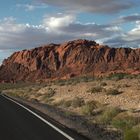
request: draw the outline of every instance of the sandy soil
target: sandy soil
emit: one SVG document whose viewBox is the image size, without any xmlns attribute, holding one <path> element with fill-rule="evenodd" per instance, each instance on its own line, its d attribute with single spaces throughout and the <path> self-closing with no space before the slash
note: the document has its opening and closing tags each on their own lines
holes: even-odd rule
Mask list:
<svg viewBox="0 0 140 140">
<path fill-rule="evenodd" d="M 112 106 L 116 106 L 120 107 L 124 109 L 140 109 L 140 81 L 137 79 L 124 79 L 117 81 L 109 80 L 95 81 L 89 82 L 85 82 L 79 83 L 75 85 L 65 85 L 61 86 L 57 85 L 53 85 L 49 86 L 49 88 L 55 89 L 56 93 L 53 97 L 54 101 L 52 102 L 58 102 L 61 100 L 68 100 L 76 98 L 74 97 L 79 97 L 84 99 L 85 101 L 94 100 L 95 100 L 103 104 L 108 104 Z M 121 92 L 120 94 L 116 95 L 108 95 L 106 94 L 109 89 L 116 89 Z M 87 91 L 94 87 L 99 87 L 99 86 L 103 88 L 103 91 L 101 92 L 93 93 Z M 41 88 L 38 92 L 38 93 L 45 94 L 48 89 L 48 86 L 47 87 Z M 100 86 L 102 82 L 108 84 L 105 86 Z M 34 98 L 34 95 L 31 97 Z"/>
</svg>

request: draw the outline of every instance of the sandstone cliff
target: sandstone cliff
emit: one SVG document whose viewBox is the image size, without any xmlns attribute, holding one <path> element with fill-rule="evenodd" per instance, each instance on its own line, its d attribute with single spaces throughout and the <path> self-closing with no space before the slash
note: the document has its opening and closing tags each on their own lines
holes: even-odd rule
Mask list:
<svg viewBox="0 0 140 140">
<path fill-rule="evenodd" d="M 122 48 L 110 48 L 110 47 L 97 44 L 95 41 L 81 40 L 76 40 L 72 41 L 66 42 L 62 44 L 51 44 L 37 48 L 29 50 L 25 50 L 18 52 L 16 52 L 9 57 L 5 60 L 0 68 L 0 81 L 6 82 L 19 81 L 45 81 L 49 79 L 68 78 L 75 76 L 88 75 L 94 76 L 95 75 L 105 75 L 111 73 L 130 73 L 135 74 L 140 73 L 140 49 Z"/>
</svg>

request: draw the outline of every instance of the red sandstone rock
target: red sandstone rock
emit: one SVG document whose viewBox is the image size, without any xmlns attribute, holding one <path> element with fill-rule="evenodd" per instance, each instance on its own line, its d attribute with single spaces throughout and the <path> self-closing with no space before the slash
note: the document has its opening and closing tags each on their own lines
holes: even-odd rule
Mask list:
<svg viewBox="0 0 140 140">
<path fill-rule="evenodd" d="M 83 40 L 75 40 L 73 41 L 66 42 L 62 44 L 51 44 L 37 48 L 29 50 L 24 50 L 19 52 L 15 52 L 15 53 L 5 60 L 0 68 L 0 81 L 37 81 L 42 80 L 40 81 L 45 81 L 49 79 L 56 79 L 60 78 L 64 79 L 73 77 L 74 76 L 89 75 L 93 76 L 96 75 L 100 76 L 105 75 L 111 73 L 125 73 L 140 74 L 140 49 L 122 48 L 111 48 L 107 46 L 100 45 L 93 41 Z"/>
</svg>

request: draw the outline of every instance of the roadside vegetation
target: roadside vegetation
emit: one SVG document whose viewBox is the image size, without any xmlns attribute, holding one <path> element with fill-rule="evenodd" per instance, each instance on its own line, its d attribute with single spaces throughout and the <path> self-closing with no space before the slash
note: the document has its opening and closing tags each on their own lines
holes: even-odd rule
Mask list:
<svg viewBox="0 0 140 140">
<path fill-rule="evenodd" d="M 64 110 L 66 116 L 70 116 L 74 114 L 80 115 L 88 120 L 88 122 L 104 126 L 106 129 L 111 128 L 120 131 L 122 135 L 123 140 L 140 140 L 140 106 L 139 102 L 140 98 L 140 84 L 139 86 L 140 79 L 140 75 L 133 75 L 125 74 L 119 73 L 121 74 L 116 74 L 98 78 L 96 77 L 79 77 L 66 80 L 60 80 L 52 81 L 44 83 L 35 83 L 37 84 L 30 83 L 0 84 L 0 91 L 11 96 L 20 98 L 34 102 L 40 102 L 38 103 L 48 104 L 56 108 L 60 108 Z"/>
</svg>

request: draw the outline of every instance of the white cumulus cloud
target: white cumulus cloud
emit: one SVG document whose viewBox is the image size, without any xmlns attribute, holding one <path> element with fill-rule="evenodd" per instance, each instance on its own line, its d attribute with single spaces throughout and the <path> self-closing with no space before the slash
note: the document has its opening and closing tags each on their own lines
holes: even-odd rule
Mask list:
<svg viewBox="0 0 140 140">
<path fill-rule="evenodd" d="M 43 20 L 43 25 L 47 27 L 48 29 L 53 30 L 61 29 L 63 27 L 67 27 L 68 26 L 75 21 L 76 17 L 75 16 L 70 14 L 64 15 L 60 13 L 61 14 L 57 14 L 57 16 L 45 17 Z"/>
</svg>

